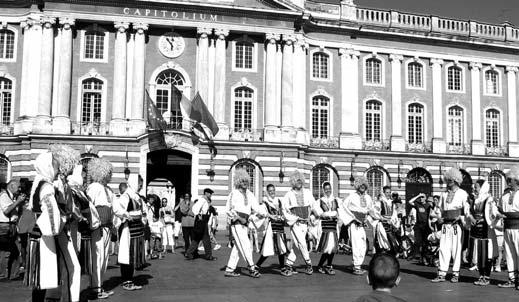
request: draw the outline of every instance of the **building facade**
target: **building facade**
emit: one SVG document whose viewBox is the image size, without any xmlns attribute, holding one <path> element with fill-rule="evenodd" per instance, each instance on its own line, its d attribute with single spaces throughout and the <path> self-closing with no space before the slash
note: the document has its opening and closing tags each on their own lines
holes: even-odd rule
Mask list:
<svg viewBox="0 0 519 302">
<path fill-rule="evenodd" d="M 505 187 L 504 173 L 519 160 L 517 115 L 519 29 L 509 24 L 497 25 L 432 16 L 358 7 L 352 0 L 335 1 L 283 0 L 142 1 L 63 0 L 59 1 L 4 1 L 0 14 L 0 110 L 1 114 L 0 159 L 1 180 L 33 177 L 32 160 L 52 143 L 68 143 L 81 151 L 85 163 L 92 157 L 103 156 L 114 164 L 113 187 L 133 173 L 141 174 L 147 184 L 156 179 L 167 179 L 173 183 L 177 193 L 192 192 L 197 195 L 206 187 L 213 187 L 215 204 L 222 206 L 231 187 L 234 168 L 243 166 L 250 173 L 253 192 L 261 195 L 265 184 L 274 183 L 280 196 L 289 189 L 289 175 L 295 168 L 303 170 L 315 197 L 320 196 L 322 181 L 331 181 L 337 196 L 344 197 L 352 191 L 354 178 L 364 174 L 371 184 L 370 194 L 377 197 L 383 185 L 390 185 L 394 191 L 411 196 L 419 192 L 436 193 L 444 189 L 440 174 L 450 167 L 462 168 L 465 189 L 480 177 L 490 180 L 492 194 L 499 196 Z M 194 136 L 190 121 L 182 115 L 181 100 L 190 100 L 198 91 L 221 129 L 215 137 L 216 156 L 212 156 L 206 142 Z M 148 130 L 146 99 L 148 94 L 169 124 L 163 141 L 159 133 Z"/>
</svg>

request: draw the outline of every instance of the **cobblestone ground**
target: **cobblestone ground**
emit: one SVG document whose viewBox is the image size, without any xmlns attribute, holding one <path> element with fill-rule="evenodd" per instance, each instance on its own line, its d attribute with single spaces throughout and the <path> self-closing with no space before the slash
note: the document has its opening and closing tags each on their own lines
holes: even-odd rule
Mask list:
<svg viewBox="0 0 519 302">
<path fill-rule="evenodd" d="M 337 273 L 334 277 L 317 273 L 309 277 L 302 272 L 289 278 L 280 275 L 274 257 L 266 261 L 261 278 L 253 279 L 244 275 L 237 278 L 225 278 L 223 272 L 230 250 L 225 247 L 213 253 L 219 260 L 210 262 L 200 259 L 186 262 L 182 254 L 183 248 L 178 248 L 176 254 L 167 254 L 164 260 L 150 260 L 150 266 L 136 274 L 138 283 L 144 285 L 143 291 L 126 292 L 120 287 L 119 269 L 115 264 L 116 258 L 112 256 L 106 278 L 105 287 L 115 290 L 115 294 L 106 301 L 115 302 L 150 301 L 250 301 L 352 301 L 357 297 L 370 291 L 364 276 L 354 276 L 350 272 L 351 255 L 337 255 L 334 260 Z M 484 287 L 473 286 L 472 282 L 476 280 L 477 273 L 462 269 L 460 283 L 454 284 L 447 282 L 433 285 L 429 280 L 435 276 L 435 268 L 421 266 L 402 260 L 401 285 L 394 290 L 394 294 L 409 301 L 490 301 L 494 302 L 515 301 L 519 298 L 519 292 L 512 289 L 498 289 L 496 283 L 506 280 L 506 273 L 493 273 L 491 286 Z M 1 281 L 0 286 L 0 301 L 30 301 L 30 290 L 24 287 L 21 281 Z M 313 265 L 317 263 L 319 255 L 312 253 Z M 88 278 L 83 277 L 83 288 L 88 284 Z M 87 297 L 85 290 L 82 295 L 85 302 Z M 239 265 L 244 266 L 243 260 Z M 247 270 L 242 269 L 245 275 Z"/>
</svg>

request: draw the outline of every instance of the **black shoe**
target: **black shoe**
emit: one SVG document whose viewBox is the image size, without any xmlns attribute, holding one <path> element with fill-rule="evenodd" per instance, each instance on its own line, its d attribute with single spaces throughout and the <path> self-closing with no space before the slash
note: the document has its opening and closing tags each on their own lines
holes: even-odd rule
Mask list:
<svg viewBox="0 0 519 302">
<path fill-rule="evenodd" d="M 210 261 L 216 261 L 217 259 L 218 258 L 213 256 L 212 256 L 205 257 L 205 260 Z"/>
</svg>

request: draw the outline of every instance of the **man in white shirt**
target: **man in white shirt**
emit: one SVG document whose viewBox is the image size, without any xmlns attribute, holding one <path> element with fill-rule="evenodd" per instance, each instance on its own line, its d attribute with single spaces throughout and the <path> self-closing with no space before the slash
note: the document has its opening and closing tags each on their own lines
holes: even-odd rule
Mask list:
<svg viewBox="0 0 519 302">
<path fill-rule="evenodd" d="M 211 197 L 214 191 L 206 187 L 203 192 L 204 195 L 195 202 L 192 207 L 192 212 L 195 216 L 195 226 L 193 231 L 194 235 L 185 256 L 187 260 L 193 260 L 195 257 L 195 252 L 197 251 L 200 241 L 202 241 L 204 246 L 205 254 L 204 259 L 211 261 L 218 259 L 212 255 L 212 250 L 209 232 L 208 222 L 210 217 L 209 210 L 211 201 Z M 201 222 L 197 226 L 197 220 Z"/>
<path fill-rule="evenodd" d="M 0 193 L 0 278 L 4 276 L 8 278 L 10 277 L 14 278 L 17 272 L 15 267 L 13 267 L 13 263 L 18 259 L 19 253 L 16 243 L 17 236 L 16 229 L 16 225 L 18 220 L 18 216 L 17 214 L 19 206 L 25 201 L 25 194 L 20 194 L 15 199 L 15 195 L 18 191 L 19 187 L 19 181 L 12 180 L 7 184 L 7 188 Z M 8 258 L 8 262 L 4 263 L 6 258 Z M 6 253 L 10 256 L 5 257 Z"/>
</svg>

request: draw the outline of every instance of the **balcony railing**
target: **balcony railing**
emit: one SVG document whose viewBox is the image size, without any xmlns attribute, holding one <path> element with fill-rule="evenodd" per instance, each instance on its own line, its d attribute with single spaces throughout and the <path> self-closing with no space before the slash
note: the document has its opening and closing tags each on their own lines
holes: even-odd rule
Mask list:
<svg viewBox="0 0 519 302">
<path fill-rule="evenodd" d="M 507 155 L 507 151 L 505 147 L 501 146 L 497 146 L 489 147 L 487 145 L 486 150 L 486 155 L 495 156 L 503 156 Z"/>
<path fill-rule="evenodd" d="M 363 142 L 363 150 L 374 151 L 390 151 L 390 142 L 385 140 L 368 140 Z"/>
<path fill-rule="evenodd" d="M 322 148 L 339 148 L 339 137 L 315 137 L 310 139 L 310 145 L 311 147 Z"/>
<path fill-rule="evenodd" d="M 426 153 L 432 153 L 432 143 L 426 142 L 422 143 L 407 143 L 406 146 L 406 150 L 407 152 Z"/>
<path fill-rule="evenodd" d="M 244 141 L 259 142 L 263 141 L 263 129 L 249 129 L 231 128 L 229 131 L 229 140 L 234 141 Z"/>
<path fill-rule="evenodd" d="M 447 145 L 447 153 L 458 154 L 462 154 L 467 155 L 471 154 L 472 150 L 471 149 L 471 145 L 469 144 L 462 144 L 460 145 Z"/>
<path fill-rule="evenodd" d="M 8 125 L 0 124 L 0 136 L 12 136 L 14 133 L 14 129 L 12 125 Z"/>
<path fill-rule="evenodd" d="M 72 123 L 72 127 L 71 132 L 72 135 L 85 135 L 102 136 L 106 136 L 110 135 L 110 124 L 108 123 L 97 123 L 93 122 L 95 123 Z"/>
</svg>

